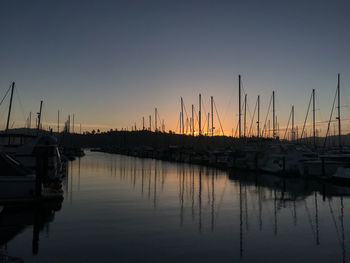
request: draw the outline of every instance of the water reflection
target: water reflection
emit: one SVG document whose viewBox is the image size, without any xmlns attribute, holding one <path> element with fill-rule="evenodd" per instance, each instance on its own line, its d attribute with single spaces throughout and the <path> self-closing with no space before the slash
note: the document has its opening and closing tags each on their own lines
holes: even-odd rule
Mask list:
<svg viewBox="0 0 350 263">
<path fill-rule="evenodd" d="M 189 222 L 197 226 L 199 234 L 209 231 L 214 232 L 220 223 L 220 215 L 226 220 L 228 215 L 234 221 L 239 222 L 239 254 L 242 259 L 248 251 L 250 233 L 263 232 L 270 229 L 277 240 L 280 231 L 285 232 L 285 222 L 291 220 L 291 226 L 298 230 L 299 225 L 312 233 L 315 246 L 319 246 L 322 242 L 336 234 L 341 250 L 342 262 L 346 262 L 346 249 L 344 219 L 344 196 L 350 196 L 350 189 L 343 186 L 313 181 L 307 181 L 296 178 L 284 178 L 268 175 L 237 171 L 227 173 L 213 168 L 177 163 L 177 164 L 148 159 L 144 159 L 115 155 L 108 155 L 109 162 L 102 159 L 91 161 L 88 169 L 109 171 L 110 176 L 118 178 L 120 182 L 128 183 L 130 190 L 138 192 L 142 198 L 148 200 L 155 210 L 164 208 L 169 204 L 174 205 L 174 194 L 176 190 L 178 202 L 178 222 L 180 227 L 184 227 Z M 238 218 L 234 218 L 237 211 Z M 80 159 L 78 163 L 80 172 Z"/>
<path fill-rule="evenodd" d="M 208 167 L 115 155 L 96 153 L 89 153 L 84 157 L 68 164 L 65 183 L 65 198 L 63 208 L 60 212 L 61 221 L 53 223 L 61 231 L 60 240 L 67 240 L 67 251 L 80 260 L 106 262 L 162 262 L 166 260 L 172 262 L 193 262 L 234 261 L 255 262 L 263 258 L 277 262 L 294 262 L 298 260 L 312 262 L 347 262 L 347 258 L 349 219 L 348 221 L 350 188 L 345 186 L 305 180 L 237 171 L 227 172 Z M 39 223 L 36 229 L 43 230 L 42 222 L 49 222 L 53 219 L 49 217 Z M 32 222 L 27 224 L 35 224 L 35 212 L 31 212 Z M 53 242 L 57 236 L 52 235 L 50 239 L 41 242 Z M 98 253 L 99 249 L 103 249 L 104 254 Z M 23 228 L 11 236 L 16 236 Z M 37 235 L 33 235 L 33 240 L 37 240 Z M 5 242 L 11 242 L 11 238 Z"/>
<path fill-rule="evenodd" d="M 39 234 L 41 231 L 45 231 L 48 237 L 50 232 L 49 229 L 50 222 L 54 221 L 55 213 L 61 209 L 61 202 L 47 202 L 45 203 L 40 203 L 29 206 L 6 206 L 4 210 L 0 215 L 0 251 L 2 247 L 6 251 L 7 244 L 17 236 L 23 232 L 32 225 L 32 242 L 31 246 L 33 255 L 37 255 L 39 252 Z"/>
</svg>

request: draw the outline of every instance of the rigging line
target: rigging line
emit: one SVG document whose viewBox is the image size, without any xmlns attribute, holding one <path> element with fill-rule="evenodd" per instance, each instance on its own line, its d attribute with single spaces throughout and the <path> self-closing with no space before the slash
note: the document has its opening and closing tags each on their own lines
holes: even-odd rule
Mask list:
<svg viewBox="0 0 350 263">
<path fill-rule="evenodd" d="M 324 119 L 322 115 L 322 113 L 320 105 L 317 94 L 315 94 L 316 106 L 316 108 L 320 116 L 320 119 Z"/>
<path fill-rule="evenodd" d="M 195 106 L 194 104 L 194 112 L 196 119 L 197 123 L 196 121 L 195 125 L 197 128 L 197 124 L 199 123 L 199 120 Z"/>
<path fill-rule="evenodd" d="M 248 95 L 247 98 L 247 105 L 246 106 L 248 110 L 249 117 L 252 118 L 251 113 L 248 102 Z M 242 80 L 241 82 L 241 86 L 243 90 L 244 96 L 248 94 L 247 93 L 244 87 L 243 82 Z M 244 102 L 242 106 L 243 108 L 244 106 Z M 243 110 L 242 108 L 241 110 Z"/>
<path fill-rule="evenodd" d="M 0 107 L 1 105 L 8 94 L 11 89 L 11 84 L 7 91 L 0 103 Z"/>
<path fill-rule="evenodd" d="M 222 206 L 224 196 L 226 189 L 227 183 L 227 179 L 228 181 L 227 176 L 226 178 L 223 191 L 221 196 L 220 199 L 220 200 L 217 206 L 217 209 L 215 217 L 214 225 L 216 226 L 216 223 L 218 219 L 221 206 Z"/>
<path fill-rule="evenodd" d="M 223 122 L 225 122 L 225 120 L 227 116 L 228 111 L 231 104 L 231 101 L 233 97 L 233 93 L 231 93 L 231 95 L 229 99 L 228 103 L 226 107 L 226 110 L 224 114 Z"/>
<path fill-rule="evenodd" d="M 175 131 L 174 132 L 176 133 L 179 126 L 180 119 L 178 119 L 178 120 Z M 180 132 L 181 134 L 181 131 Z"/>
<path fill-rule="evenodd" d="M 301 140 L 303 137 L 305 126 L 308 116 L 311 104 L 312 98 L 313 93 L 311 93 L 311 95 L 308 107 L 307 112 L 304 123 L 302 131 L 300 138 Z"/>
<path fill-rule="evenodd" d="M 311 217 L 310 212 L 307 205 L 306 200 L 304 200 L 305 209 L 309 220 L 310 225 L 312 232 L 312 233 L 314 236 L 315 239 L 316 237 L 316 233 L 314 229 L 313 223 Z"/>
<path fill-rule="evenodd" d="M 330 199 L 328 199 L 328 202 L 331 215 L 336 231 L 338 240 L 341 245 L 341 240 L 339 231 L 335 218 L 332 206 L 331 207 Z"/>
<path fill-rule="evenodd" d="M 23 107 L 19 93 L 17 86 L 15 86 L 15 90 L 16 94 L 18 100 L 22 111 L 23 116 L 24 120 L 26 118 L 25 115 L 24 107 Z"/>
<path fill-rule="evenodd" d="M 208 117 L 206 112 L 205 114 L 205 119 L 201 128 L 202 133 L 204 130 L 205 132 L 205 126 L 207 123 Z"/>
<path fill-rule="evenodd" d="M 248 134 L 248 136 L 251 135 L 252 127 L 252 126 L 254 119 L 256 111 L 258 100 L 259 99 L 257 99 L 254 109 L 253 117 L 251 118 L 251 122 Z"/>
<path fill-rule="evenodd" d="M 183 101 L 183 105 L 185 112 L 187 119 L 188 117 L 188 116 L 185 104 Z"/>
<path fill-rule="evenodd" d="M 264 127 L 262 131 L 262 133 L 263 135 L 265 131 L 266 133 L 266 124 L 270 111 L 272 99 L 272 95 L 271 95 L 269 104 L 267 114 L 264 122 L 264 126 L 262 127 Z"/>
<path fill-rule="evenodd" d="M 224 133 L 220 118 L 219 116 L 215 102 L 214 100 L 214 104 L 215 110 L 216 111 L 219 122 L 222 132 L 222 133 L 224 137 Z"/>
<path fill-rule="evenodd" d="M 338 89 L 336 89 L 336 91 L 332 107 L 330 117 L 328 124 L 327 130 L 324 142 L 323 149 L 324 151 L 326 144 L 328 135 L 330 128 L 330 124 L 332 120 L 332 117 L 335 104 L 336 98 L 338 93 Z"/>
<path fill-rule="evenodd" d="M 287 138 L 286 137 L 286 136 L 288 129 L 290 121 L 292 114 L 292 110 L 291 110 L 288 121 L 286 129 L 284 135 L 283 139 Z"/>
<path fill-rule="evenodd" d="M 235 132 L 235 137 L 237 137 L 238 127 L 238 123 L 237 121 Z"/>
</svg>

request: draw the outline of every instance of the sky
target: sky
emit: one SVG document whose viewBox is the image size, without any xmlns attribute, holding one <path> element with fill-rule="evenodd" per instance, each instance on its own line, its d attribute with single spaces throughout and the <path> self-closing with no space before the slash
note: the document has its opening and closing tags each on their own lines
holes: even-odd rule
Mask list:
<svg viewBox="0 0 350 263">
<path fill-rule="evenodd" d="M 329 118 L 337 83 L 337 73 L 341 74 L 341 105 L 344 132 L 350 132 L 350 108 L 350 33 L 350 1 L 344 1 L 184 1 L 130 1 L 51 0 L 39 1 L 1 0 L 0 8 L 0 95 L 2 99 L 11 82 L 15 81 L 14 111 L 11 120 L 11 127 L 22 127 L 30 112 L 38 113 L 40 100 L 44 100 L 43 117 L 44 125 L 57 129 L 57 111 L 60 110 L 61 127 L 69 114 L 74 115 L 76 126 L 82 124 L 83 130 L 99 129 L 103 130 L 129 128 L 136 123 L 137 128 L 141 128 L 143 115 L 148 127 L 148 115 L 154 120 L 154 107 L 158 109 L 160 121 L 164 119 L 166 130 L 179 129 L 180 96 L 184 100 L 186 111 L 190 118 L 192 103 L 198 111 L 198 93 L 202 94 L 205 113 L 210 110 L 209 98 L 213 96 L 219 117 L 226 135 L 231 135 L 237 126 L 238 114 L 238 74 L 242 75 L 244 91 L 247 95 L 247 130 L 249 128 L 257 96 L 261 96 L 261 125 L 272 116 L 266 117 L 272 91 L 276 90 L 276 112 L 280 128 L 287 126 L 291 105 L 295 105 L 295 121 L 299 127 L 303 125 L 312 89 L 316 89 L 316 117 L 319 129 L 325 132 L 324 124 Z M 8 96 L 0 107 L 0 129 L 5 127 L 9 101 Z M 217 134 L 221 130 L 216 113 L 214 119 Z"/>
</svg>

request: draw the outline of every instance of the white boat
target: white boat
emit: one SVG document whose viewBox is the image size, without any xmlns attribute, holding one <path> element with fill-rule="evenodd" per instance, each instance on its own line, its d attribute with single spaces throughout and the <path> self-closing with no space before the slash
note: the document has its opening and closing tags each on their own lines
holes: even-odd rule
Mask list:
<svg viewBox="0 0 350 263">
<path fill-rule="evenodd" d="M 36 184 L 36 175 L 28 169 L 23 166 L 19 162 L 3 152 L 0 152 L 0 202 L 2 203 L 18 201 L 18 202 L 25 201 L 30 201 L 34 200 L 35 196 Z M 61 189 L 61 185 L 57 183 L 52 183 L 48 184 L 42 185 L 42 193 L 41 197 L 44 199 L 48 199 L 61 198 L 63 194 L 63 190 Z"/>
<path fill-rule="evenodd" d="M 15 200 L 20 200 L 31 199 L 34 197 L 35 189 L 35 175 L 27 170 L 22 166 L 15 160 L 9 156 L 2 152 L 0 152 L 0 167 L 1 171 L 0 178 L 0 201 Z"/>
<path fill-rule="evenodd" d="M 283 142 L 285 143 L 274 144 L 270 145 L 260 156 L 259 161 L 259 167 L 262 171 L 274 173 L 280 173 L 299 174 L 300 168 L 300 164 L 308 160 L 316 160 L 317 155 L 307 148 L 303 146 L 291 143 Z"/>
<path fill-rule="evenodd" d="M 336 171 L 332 176 L 334 179 L 347 180 L 350 182 L 350 167 L 348 167 L 342 166 L 338 167 Z"/>
<path fill-rule="evenodd" d="M 21 163 L 24 167 L 28 168 L 34 172 L 36 168 L 36 159 L 35 150 L 40 147 L 46 147 L 48 154 L 48 174 L 50 178 L 55 179 L 60 179 L 61 165 L 61 160 L 59 151 L 57 145 L 57 140 L 52 136 L 31 136 L 25 135 L 5 134 L 1 134 L 0 139 L 1 144 L 0 149 L 7 154 L 11 156 Z"/>
</svg>

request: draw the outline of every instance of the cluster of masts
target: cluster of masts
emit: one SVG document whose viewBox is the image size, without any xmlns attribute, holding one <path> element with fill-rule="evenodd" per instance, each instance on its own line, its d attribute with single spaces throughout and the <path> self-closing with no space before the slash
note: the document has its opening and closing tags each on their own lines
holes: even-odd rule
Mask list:
<svg viewBox="0 0 350 263">
<path fill-rule="evenodd" d="M 242 80 L 241 75 L 238 75 L 238 122 L 235 131 L 232 128 L 232 136 L 240 138 L 254 137 L 259 138 L 279 138 L 283 133 L 283 139 L 298 140 L 303 140 L 310 136 L 316 148 L 316 138 L 318 135 L 318 131 L 316 128 L 315 90 L 313 89 L 311 95 L 309 104 L 304 123 L 302 127 L 300 137 L 298 126 L 295 126 L 294 113 L 294 105 L 292 105 L 287 125 L 284 132 L 280 130 L 276 113 L 275 100 L 275 92 L 273 90 L 264 124 L 260 121 L 260 96 L 258 94 L 253 115 L 251 119 L 250 127 L 247 126 L 247 94 L 242 95 Z M 183 135 L 205 135 L 209 136 L 220 135 L 225 135 L 222 125 L 215 103 L 213 96 L 210 97 L 210 112 L 202 114 L 202 97 L 199 93 L 198 108 L 197 112 L 193 103 L 191 106 L 191 115 L 188 114 L 182 97 L 180 97 L 180 109 L 178 123 L 175 131 Z M 155 107 L 154 125 L 152 122 L 152 116 L 149 114 L 149 125 L 147 129 L 145 126 L 145 120 L 142 116 L 142 130 L 146 130 L 158 132 L 165 132 L 164 120 L 160 119 Z M 340 74 L 338 74 L 338 79 L 336 93 L 338 114 L 336 118 L 338 123 L 338 143 L 341 147 L 341 127 L 340 104 Z M 310 110 L 312 102 L 312 133 L 307 135 L 306 124 Z M 326 137 L 324 144 L 326 144 L 327 136 L 329 136 L 330 124 L 332 120 L 333 110 L 335 106 L 335 99 L 333 105 L 325 138 Z M 214 109 L 221 129 L 217 133 L 214 125 Z M 268 118 L 272 107 L 272 130 L 270 128 L 270 119 Z M 254 118 L 256 122 L 256 128 L 253 128 Z M 137 130 L 136 122 L 132 130 Z M 158 128 L 157 124 L 158 119 L 161 124 Z M 205 119 L 203 123 L 203 116 Z M 272 131 L 271 137 L 270 131 Z"/>
<path fill-rule="evenodd" d="M 25 124 L 25 128 L 30 129 L 34 128 L 38 131 L 36 132 L 39 133 L 39 131 L 43 129 L 42 124 L 42 115 L 43 99 L 42 101 L 41 99 L 40 104 L 39 112 L 37 112 L 37 116 L 35 120 L 35 122 L 36 122 L 34 127 L 32 127 L 32 112 L 29 112 L 28 118 L 26 120 Z M 15 87 L 15 82 L 12 82 L 9 88 L 2 99 L 0 103 L 0 106 L 5 99 L 10 91 L 11 91 L 10 96 L 10 100 L 6 125 L 5 132 L 8 133 L 10 128 L 10 123 L 12 108 L 14 91 Z M 71 115 L 68 115 L 68 117 L 64 124 L 63 132 L 72 133 L 70 132 L 75 133 L 75 116 L 73 113 L 73 119 L 71 123 Z M 57 129 L 57 133 L 61 133 L 60 126 L 60 111 L 58 111 Z M 52 127 L 49 126 L 49 131 L 53 131 Z M 80 134 L 81 132 L 81 123 L 80 125 Z"/>
</svg>

